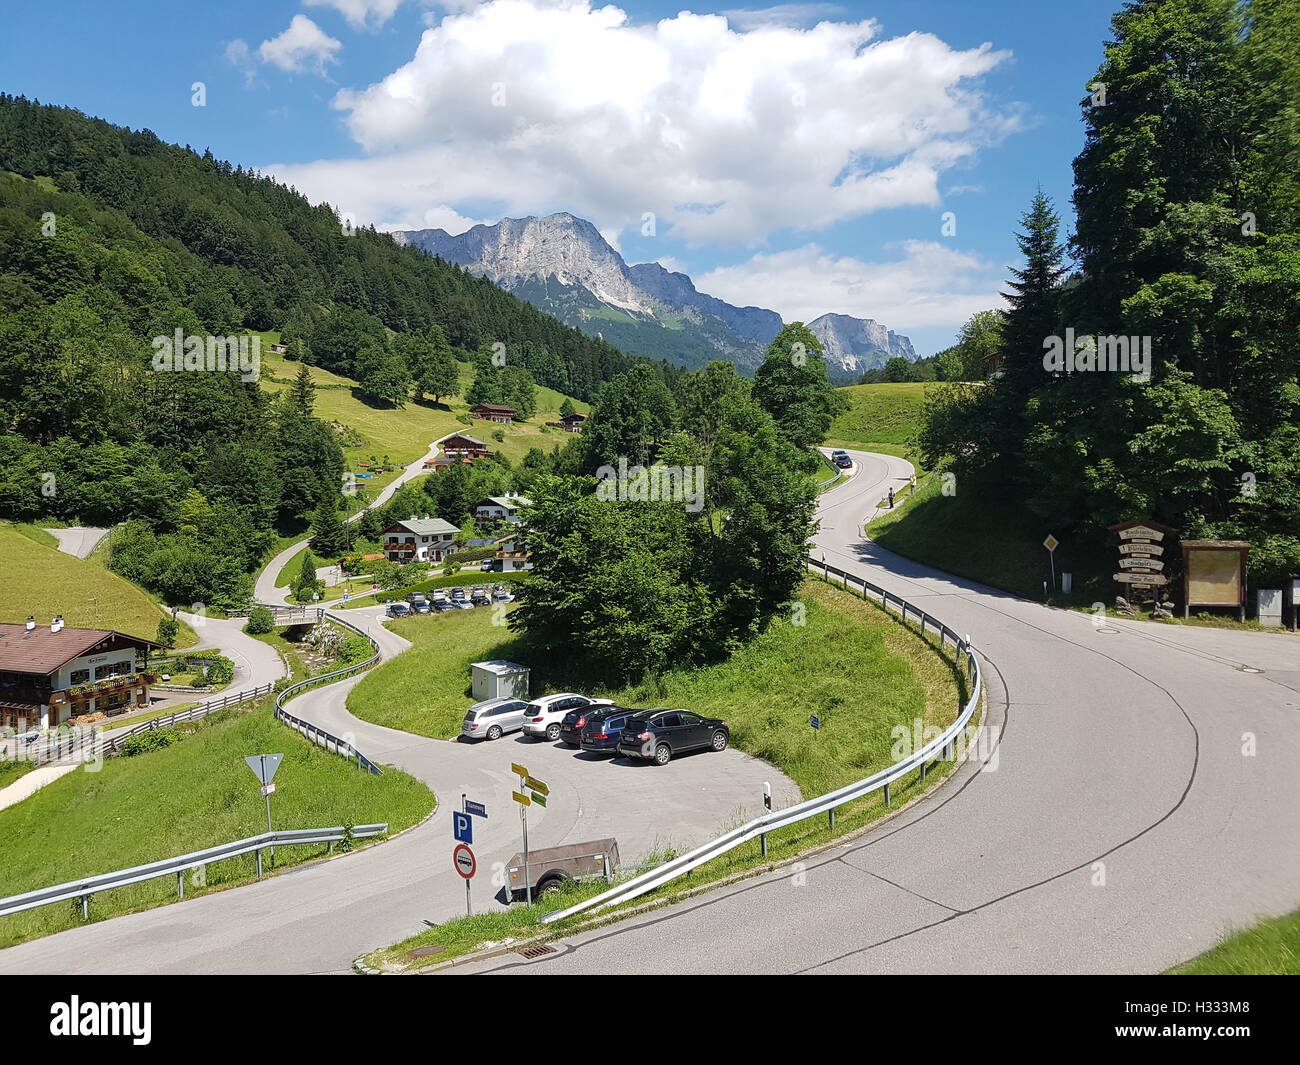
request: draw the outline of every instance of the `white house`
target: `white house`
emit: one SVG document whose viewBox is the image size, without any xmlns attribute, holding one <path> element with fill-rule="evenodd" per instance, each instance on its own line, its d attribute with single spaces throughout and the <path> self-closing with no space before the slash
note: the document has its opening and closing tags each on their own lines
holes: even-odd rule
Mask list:
<svg viewBox="0 0 1300 1065">
<path fill-rule="evenodd" d="M 388 561 L 405 564 L 414 561 L 438 563 L 454 549 L 454 539 L 459 531 L 457 527 L 441 519 L 428 517 L 420 518 L 413 516 L 407 520 L 395 523 L 382 531 L 384 556 Z"/>
<path fill-rule="evenodd" d="M 531 500 L 521 496 L 507 496 L 503 497 L 488 497 L 478 502 L 473 510 L 478 521 L 506 521 L 517 524 L 521 521 L 519 513 L 520 508 L 531 504 Z"/>
</svg>

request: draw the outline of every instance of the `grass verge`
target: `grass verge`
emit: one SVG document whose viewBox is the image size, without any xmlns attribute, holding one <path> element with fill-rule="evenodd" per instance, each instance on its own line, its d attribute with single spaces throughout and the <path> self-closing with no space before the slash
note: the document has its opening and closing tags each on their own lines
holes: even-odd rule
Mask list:
<svg viewBox="0 0 1300 1065">
<path fill-rule="evenodd" d="M 777 624 L 731 659 L 716 666 L 670 674 L 624 689 L 613 696 L 631 705 L 678 705 L 728 718 L 735 747 L 775 763 L 798 783 L 805 796 L 817 795 L 871 775 L 894 762 L 895 726 L 911 731 L 916 721 L 945 728 L 954 720 L 968 697 L 964 673 L 953 664 L 951 649 L 942 653 L 933 632 L 920 640 L 915 624 L 904 625 L 877 605 L 812 578 L 801 591 L 805 625 Z M 757 840 L 722 856 L 656 892 L 598 917 L 580 915 L 542 927 L 540 916 L 603 890 L 603 882 L 573 885 L 568 892 L 546 897 L 530 912 L 524 906 L 449 921 L 365 957 L 370 966 L 394 972 L 423 968 L 493 946 L 535 937 L 556 938 L 650 905 L 664 905 L 721 881 L 754 875 L 862 830 L 892 810 L 899 809 L 944 778 L 956 764 L 944 761 L 932 763 L 923 784 L 916 773 L 892 785 L 890 809 L 879 792 L 838 808 L 834 829 L 821 817 L 769 834 L 766 859 Z M 810 712 L 820 715 L 823 727 L 815 736 L 807 725 Z M 435 953 L 411 957 L 420 948 L 438 948 Z M 417 656 L 415 647 L 394 662 Z"/>
<path fill-rule="evenodd" d="M 1168 971 L 1172 975 L 1300 975 L 1300 909 L 1286 916 L 1265 920 L 1251 928 L 1233 934 L 1215 947 Z"/>
<path fill-rule="evenodd" d="M 387 822 L 392 834 L 422 820 L 436 805 L 427 785 L 393 768 L 378 777 L 357 770 L 354 764 L 315 746 L 274 719 L 269 699 L 218 713 L 177 728 L 181 739 L 170 746 L 134 757 L 107 759 L 98 772 L 79 770 L 58 779 L 16 805 L 0 811 L 4 858 L 0 866 L 0 897 L 203 849 L 265 831 L 265 804 L 243 757 L 264 752 L 283 752 L 272 809 L 273 824 L 282 829 Z M 95 895 L 90 904 L 91 921 L 177 901 L 176 879 L 167 877 Z M 0 947 L 82 924 L 80 905 L 59 904 L 0 918 Z M 187 898 L 255 879 L 255 857 L 248 855 L 217 862 L 184 880 Z M 277 870 L 323 856 L 327 846 L 278 848 Z"/>
</svg>

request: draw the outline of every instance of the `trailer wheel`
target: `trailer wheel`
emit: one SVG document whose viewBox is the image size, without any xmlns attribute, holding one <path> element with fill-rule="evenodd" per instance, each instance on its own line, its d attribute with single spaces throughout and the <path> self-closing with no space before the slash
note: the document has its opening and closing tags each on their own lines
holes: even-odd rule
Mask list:
<svg viewBox="0 0 1300 1065">
<path fill-rule="evenodd" d="M 538 884 L 538 895 L 553 894 L 559 893 L 570 879 L 561 873 L 550 873 L 542 877 Z"/>
</svg>

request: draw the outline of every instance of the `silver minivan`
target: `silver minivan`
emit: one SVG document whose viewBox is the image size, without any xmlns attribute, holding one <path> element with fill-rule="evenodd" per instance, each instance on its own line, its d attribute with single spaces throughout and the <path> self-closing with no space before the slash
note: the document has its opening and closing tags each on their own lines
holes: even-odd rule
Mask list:
<svg viewBox="0 0 1300 1065">
<path fill-rule="evenodd" d="M 477 703 L 470 707 L 462 723 L 462 738 L 497 740 L 506 733 L 521 730 L 530 707 L 527 701 L 515 698 L 496 698 Z"/>
</svg>

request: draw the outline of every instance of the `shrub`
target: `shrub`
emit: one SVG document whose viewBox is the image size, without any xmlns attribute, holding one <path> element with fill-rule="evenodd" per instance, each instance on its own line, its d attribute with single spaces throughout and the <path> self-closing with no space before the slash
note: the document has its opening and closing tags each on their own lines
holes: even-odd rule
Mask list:
<svg viewBox="0 0 1300 1065">
<path fill-rule="evenodd" d="M 166 747 L 178 741 L 179 737 L 176 729 L 172 727 L 167 727 L 147 731 L 126 737 L 122 745 L 122 754 L 131 757 Z"/>
<path fill-rule="evenodd" d="M 166 647 L 174 647 L 179 634 L 179 622 L 173 618 L 165 618 L 158 623 L 156 638 L 158 643 Z"/>
<path fill-rule="evenodd" d="M 255 635 L 268 634 L 274 630 L 274 618 L 270 609 L 260 605 L 253 608 L 250 612 L 249 617 L 245 630 L 248 634 Z"/>
<path fill-rule="evenodd" d="M 493 439 L 498 442 L 504 442 L 505 438 L 504 430 L 498 429 L 492 432 Z"/>
</svg>

